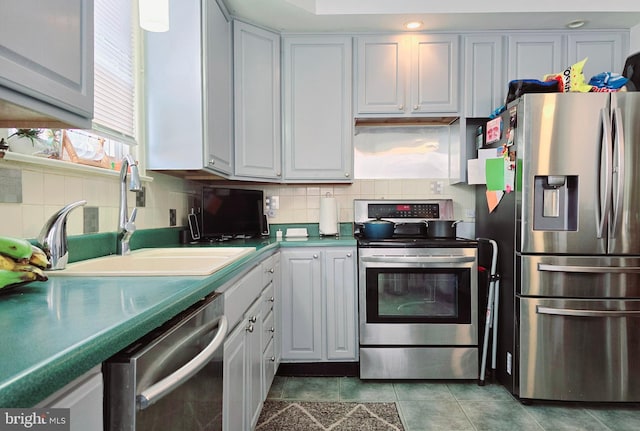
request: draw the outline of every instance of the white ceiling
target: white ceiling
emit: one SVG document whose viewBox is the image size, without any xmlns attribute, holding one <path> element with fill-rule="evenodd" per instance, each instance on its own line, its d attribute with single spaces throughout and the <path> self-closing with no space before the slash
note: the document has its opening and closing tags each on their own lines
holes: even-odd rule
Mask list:
<svg viewBox="0 0 640 431">
<path fill-rule="evenodd" d="M 449 0 L 438 2 L 427 0 L 223 0 L 233 16 L 282 32 L 356 32 L 379 31 L 397 32 L 403 30 L 402 25 L 407 21 L 417 19 L 425 23 L 423 30 L 430 31 L 528 30 L 539 29 L 544 30 L 565 29 L 568 22 L 579 19 L 587 21 L 583 29 L 629 29 L 640 24 L 640 0 L 612 0 L 606 1 L 584 0 L 537 0 L 526 2 L 515 0 Z"/>
</svg>

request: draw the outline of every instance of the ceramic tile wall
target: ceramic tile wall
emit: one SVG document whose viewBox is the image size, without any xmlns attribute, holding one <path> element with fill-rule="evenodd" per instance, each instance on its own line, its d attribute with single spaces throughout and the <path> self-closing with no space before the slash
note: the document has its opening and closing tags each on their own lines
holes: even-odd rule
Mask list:
<svg viewBox="0 0 640 431">
<path fill-rule="evenodd" d="M 277 195 L 280 201 L 279 207 L 274 217 L 269 218 L 269 223 L 318 223 L 319 216 L 320 197 L 329 194 L 336 197 L 340 222 L 353 222 L 353 199 L 428 199 L 451 198 L 454 202 L 455 218 L 471 222 L 474 221 L 468 212 L 475 210 L 475 187 L 464 185 L 449 185 L 446 181 L 425 179 L 401 180 L 356 180 L 353 184 L 347 185 L 276 185 L 250 186 L 263 189 L 266 196 Z"/>
<path fill-rule="evenodd" d="M 22 183 L 22 203 L 0 203 L 0 235 L 28 238 L 35 238 L 47 219 L 62 207 L 74 201 L 85 199 L 88 207 L 98 207 L 98 232 L 114 232 L 117 228 L 119 205 L 119 175 L 94 174 L 52 168 L 48 166 L 33 165 L 24 163 L 13 162 L 0 167 L 0 169 L 20 170 Z M 198 192 L 198 188 L 183 180 L 161 174 L 147 173 L 154 181 L 142 183 L 146 190 L 146 198 L 145 207 L 138 209 L 136 224 L 139 229 L 169 227 L 169 210 L 173 208 L 177 210 L 177 225 L 186 225 L 186 216 L 193 198 Z M 70 212 L 66 229 L 69 235 L 83 234 L 84 226 L 83 211 L 77 209 Z M 136 193 L 128 192 L 128 201 L 129 213 L 135 204 Z"/>
</svg>

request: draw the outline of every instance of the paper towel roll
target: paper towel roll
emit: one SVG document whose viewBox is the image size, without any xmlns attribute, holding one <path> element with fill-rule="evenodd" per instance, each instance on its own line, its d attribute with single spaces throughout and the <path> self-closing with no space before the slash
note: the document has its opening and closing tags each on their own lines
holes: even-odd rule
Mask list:
<svg viewBox="0 0 640 431">
<path fill-rule="evenodd" d="M 336 199 L 333 197 L 320 197 L 319 220 L 319 231 L 320 235 L 334 235 L 338 234 L 338 220 Z"/>
</svg>

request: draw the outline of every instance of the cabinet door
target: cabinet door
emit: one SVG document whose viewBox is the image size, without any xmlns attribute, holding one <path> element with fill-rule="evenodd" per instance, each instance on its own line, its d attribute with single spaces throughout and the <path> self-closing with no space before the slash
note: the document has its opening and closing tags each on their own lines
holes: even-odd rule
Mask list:
<svg viewBox="0 0 640 431">
<path fill-rule="evenodd" d="M 245 343 L 247 351 L 247 405 L 248 422 L 253 430 L 257 422 L 263 403 L 262 391 L 263 371 L 263 344 L 262 339 L 264 331 L 263 327 L 262 304 L 262 300 L 257 300 L 247 312 L 245 320 L 247 324 Z"/>
<path fill-rule="evenodd" d="M 409 65 L 409 36 L 398 35 L 396 36 L 383 36 L 361 37 L 357 38 L 357 114 L 404 114 L 406 108 L 405 103 L 407 69 Z"/>
<path fill-rule="evenodd" d="M 37 100 L 78 115 L 86 120 L 93 118 L 94 77 L 93 20 L 94 5 L 92 0 L 45 1 L 3 0 L 0 16 L 0 85 Z M 77 127 L 89 127 L 91 122 L 87 121 Z"/>
<path fill-rule="evenodd" d="M 568 37 L 568 62 L 567 66 L 587 58 L 586 62 L 583 69 L 583 74 L 587 83 L 592 76 L 602 72 L 609 72 L 622 73 L 624 65 L 625 56 L 628 37 L 623 33 L 604 33 L 595 32 L 591 33 L 586 33 L 570 34 Z"/>
<path fill-rule="evenodd" d="M 224 344 L 223 397 L 223 430 L 228 431 L 248 430 L 247 423 L 247 412 L 248 408 L 247 397 L 247 345 L 245 342 L 246 326 L 243 320 L 227 338 Z"/>
<path fill-rule="evenodd" d="M 284 40 L 283 84 L 284 164 L 285 180 L 333 181 L 352 181 L 353 161 L 352 128 L 353 120 L 351 108 L 352 86 L 352 43 L 350 37 L 316 37 L 288 38 Z"/>
<path fill-rule="evenodd" d="M 565 68 L 563 50 L 563 40 L 561 35 L 529 34 L 509 36 L 508 71 L 507 77 L 509 81 L 517 79 L 535 79 L 542 80 L 545 74 L 559 73 Z"/>
<path fill-rule="evenodd" d="M 241 22 L 234 21 L 234 89 L 235 111 L 235 172 L 237 176 L 276 179 L 281 177 L 281 154 L 280 79 L 280 41 L 278 35 Z"/>
<path fill-rule="evenodd" d="M 326 320 L 325 324 L 327 352 L 327 360 L 355 360 L 357 356 L 357 313 L 356 256 L 355 248 L 340 248 L 324 250 L 324 277 L 326 293 Z"/>
<path fill-rule="evenodd" d="M 493 111 L 504 103 L 508 84 L 504 82 L 504 65 L 502 36 L 496 35 L 488 35 L 486 36 L 466 36 L 464 43 L 464 56 L 465 62 L 463 83 L 464 87 L 463 93 L 465 98 L 464 109 L 465 117 L 488 117 Z"/>
<path fill-rule="evenodd" d="M 411 41 L 411 83 L 410 87 L 411 101 L 410 113 L 414 114 L 429 113 L 457 113 L 458 109 L 459 64 L 458 55 L 458 36 L 446 35 L 414 35 Z"/>
<path fill-rule="evenodd" d="M 205 53 L 205 73 L 204 88 L 206 92 L 205 106 L 205 132 L 204 159 L 207 166 L 212 169 L 230 175 L 232 174 L 233 124 L 233 112 L 231 108 L 233 103 L 232 68 L 233 61 L 232 44 L 232 28 L 231 24 L 215 0 L 208 0 L 203 3 L 206 15 L 205 28 L 205 35 L 203 42 Z"/>
<path fill-rule="evenodd" d="M 282 255 L 282 270 L 283 274 L 282 283 L 281 309 L 282 329 L 282 361 L 322 361 L 322 306 L 321 283 L 321 259 L 319 250 L 283 250 Z"/>
</svg>

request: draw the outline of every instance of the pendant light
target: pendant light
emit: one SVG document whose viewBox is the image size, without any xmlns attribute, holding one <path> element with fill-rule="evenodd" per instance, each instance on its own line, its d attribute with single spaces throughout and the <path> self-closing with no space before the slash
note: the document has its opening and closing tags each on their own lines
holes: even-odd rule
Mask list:
<svg viewBox="0 0 640 431">
<path fill-rule="evenodd" d="M 169 0 L 139 0 L 139 15 L 140 27 L 145 30 L 153 32 L 165 32 L 169 30 Z"/>
</svg>

